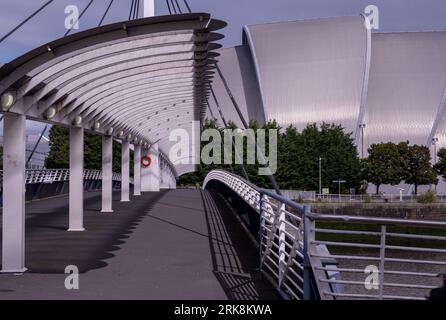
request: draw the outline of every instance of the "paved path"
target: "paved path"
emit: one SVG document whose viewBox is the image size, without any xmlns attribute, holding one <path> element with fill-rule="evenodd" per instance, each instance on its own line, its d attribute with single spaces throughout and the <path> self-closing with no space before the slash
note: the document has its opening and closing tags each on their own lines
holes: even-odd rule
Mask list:
<svg viewBox="0 0 446 320">
<path fill-rule="evenodd" d="M 171 190 L 158 193 L 146 193 L 140 197 L 132 197 L 131 202 L 125 203 L 114 201 L 115 212 L 111 214 L 100 213 L 100 192 L 85 193 L 85 224 L 87 231 L 79 233 L 66 232 L 68 213 L 68 201 L 67 196 L 33 202 L 27 206 L 26 264 L 30 271 L 22 275 L 0 274 L 0 299 L 206 299 L 273 299 L 278 298 L 273 289 L 260 278 L 256 270 L 258 263 L 258 254 L 232 213 L 218 195 L 199 190 Z M 66 276 L 63 272 L 66 265 L 77 265 L 80 270 L 80 290 L 65 290 L 64 283 Z M 114 197 L 119 198 L 117 192 Z"/>
</svg>

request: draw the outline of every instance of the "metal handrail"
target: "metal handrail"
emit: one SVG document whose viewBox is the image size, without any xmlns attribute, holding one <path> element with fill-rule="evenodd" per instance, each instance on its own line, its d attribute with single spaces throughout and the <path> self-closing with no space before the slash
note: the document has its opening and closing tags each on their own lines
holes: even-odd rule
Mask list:
<svg viewBox="0 0 446 320">
<path fill-rule="evenodd" d="M 260 259 L 260 269 L 267 279 L 271 281 L 282 296 L 293 299 L 425 299 L 431 289 L 441 286 L 440 273 L 446 273 L 446 236 L 433 234 L 431 230 L 446 230 L 446 222 L 338 215 L 330 215 L 311 212 L 311 206 L 294 202 L 269 190 L 261 189 L 234 174 L 221 170 L 214 170 L 209 173 L 204 181 L 203 188 L 212 180 L 218 180 L 230 188 L 260 215 L 259 237 Z M 369 230 L 375 226 L 380 230 Z M 429 244 L 419 242 L 428 240 Z M 389 228 L 397 229 L 392 232 Z"/>
<path fill-rule="evenodd" d="M 26 169 L 25 172 L 25 184 L 44 183 L 50 183 L 64 181 L 68 181 L 70 174 L 70 169 L 44 169 L 40 170 L 32 169 Z M 102 172 L 99 170 L 90 170 L 86 169 L 88 170 L 84 170 L 84 180 L 102 180 Z M 112 176 L 112 181 L 121 181 L 121 174 L 114 172 Z M 0 170 L 0 184 L 3 180 L 3 172 L 4 171 Z M 130 179 L 130 183 L 133 183 L 133 179 Z"/>
</svg>

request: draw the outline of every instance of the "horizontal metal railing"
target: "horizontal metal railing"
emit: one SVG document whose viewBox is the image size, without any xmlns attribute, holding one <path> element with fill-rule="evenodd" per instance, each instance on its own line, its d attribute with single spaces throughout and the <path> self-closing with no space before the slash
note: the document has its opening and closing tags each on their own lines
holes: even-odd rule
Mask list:
<svg viewBox="0 0 446 320">
<path fill-rule="evenodd" d="M 446 272 L 446 222 L 375 218 L 325 215 L 310 213 L 307 217 L 309 249 L 309 255 L 319 285 L 322 298 L 393 299 L 425 299 L 429 294 L 429 290 L 442 286 L 441 275 Z M 334 269 L 323 264 L 326 259 L 336 261 L 336 270 L 340 273 L 336 279 L 327 279 L 327 272 Z M 322 245 L 326 246 L 329 250 L 321 253 L 317 248 Z"/>
<path fill-rule="evenodd" d="M 64 181 L 69 181 L 70 169 L 45 169 L 41 170 L 25 170 L 25 184 L 46 183 L 50 183 Z M 102 172 L 99 170 L 84 170 L 84 180 L 102 180 Z M 112 180 L 115 181 L 121 181 L 121 173 L 113 173 Z M 0 171 L 0 184 L 3 180 L 3 171 Z M 130 179 L 130 182 L 133 183 L 133 179 Z"/>
<path fill-rule="evenodd" d="M 259 188 L 236 175 L 220 170 L 214 170 L 209 173 L 204 182 L 203 188 L 212 180 L 218 180 L 233 190 L 260 215 L 259 237 L 260 259 L 260 270 L 285 298 L 296 299 L 425 299 L 431 289 L 442 286 L 440 275 L 446 272 L 446 223 L 442 222 L 348 216 L 326 215 L 312 213 L 309 205 L 297 203 L 271 191 Z"/>
<path fill-rule="evenodd" d="M 309 209 L 307 205 L 302 205 L 283 197 L 278 196 L 269 190 L 260 189 L 251 183 L 234 174 L 221 170 L 213 170 L 207 175 L 203 184 L 204 189 L 210 181 L 217 180 L 226 185 L 255 210 L 260 216 L 259 244 L 260 252 L 260 269 L 269 281 L 274 285 L 281 295 L 287 298 L 302 299 L 309 295 L 309 290 L 304 288 L 304 284 L 309 283 L 303 279 L 308 276 L 308 267 L 304 273 L 303 248 L 303 231 L 301 227 L 301 217 L 304 211 Z M 297 212 L 291 212 L 290 208 Z"/>
<path fill-rule="evenodd" d="M 369 194 L 359 195 L 337 194 L 315 194 L 314 197 L 303 197 L 303 200 L 319 202 L 332 202 L 353 203 L 357 202 L 370 203 L 415 203 L 420 200 L 421 194 L 416 195 L 414 194 L 405 194 L 401 195 L 397 194 Z M 436 194 L 434 199 L 438 202 L 446 202 L 446 195 L 442 194 Z"/>
</svg>

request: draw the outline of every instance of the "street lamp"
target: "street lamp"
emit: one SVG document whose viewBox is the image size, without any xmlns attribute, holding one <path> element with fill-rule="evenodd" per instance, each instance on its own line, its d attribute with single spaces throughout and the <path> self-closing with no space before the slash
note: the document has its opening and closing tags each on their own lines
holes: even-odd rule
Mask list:
<svg viewBox="0 0 446 320">
<path fill-rule="evenodd" d="M 398 188 L 399 190 L 399 199 L 401 203 L 403 200 L 403 191 L 406 189 L 402 188 Z"/>
<path fill-rule="evenodd" d="M 435 137 L 432 139 L 432 143 L 434 150 L 434 165 L 438 164 L 437 163 L 437 144 L 439 139 L 437 138 L 439 137 Z M 435 184 L 435 193 L 437 190 L 437 184 Z"/>
<path fill-rule="evenodd" d="M 0 102 L 1 110 L 7 112 L 5 111 L 9 111 L 12 106 L 14 105 L 16 98 L 16 97 L 15 93 L 11 92 L 7 92 L 3 94 L 2 94 L 0 98 Z"/>
<path fill-rule="evenodd" d="M 322 181 L 321 183 L 322 178 L 321 175 L 322 177 L 321 168 L 321 162 L 322 158 L 320 156 L 319 159 L 319 197 L 321 197 L 322 191 Z"/>
<path fill-rule="evenodd" d="M 364 158 L 364 129 L 366 128 L 366 124 L 362 123 L 364 124 L 360 124 L 359 127 L 361 130 L 361 158 Z"/>
<path fill-rule="evenodd" d="M 337 183 L 338 185 L 338 198 L 340 202 L 341 200 L 341 184 L 348 182 L 345 180 L 343 180 L 339 178 L 337 180 L 333 180 L 333 183 Z"/>
<path fill-rule="evenodd" d="M 434 166 L 437 162 L 437 144 L 439 139 L 436 137 L 435 136 L 432 140 L 432 144 L 434 149 Z"/>
</svg>

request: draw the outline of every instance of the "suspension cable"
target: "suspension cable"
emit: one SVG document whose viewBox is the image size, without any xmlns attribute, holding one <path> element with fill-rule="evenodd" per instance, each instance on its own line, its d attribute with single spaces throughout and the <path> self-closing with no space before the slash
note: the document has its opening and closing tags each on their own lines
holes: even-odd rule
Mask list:
<svg viewBox="0 0 446 320">
<path fill-rule="evenodd" d="M 173 0 L 171 1 L 175 1 L 176 4 L 178 8 L 178 11 L 181 15 L 182 13 L 182 11 L 180 6 L 178 2 L 178 0 Z"/>
<path fill-rule="evenodd" d="M 189 13 L 192 13 L 191 7 L 189 5 L 187 0 L 183 0 L 186 7 Z"/>
<path fill-rule="evenodd" d="M 32 159 L 33 156 L 36 152 L 38 146 L 48 127 L 46 124 L 40 135 L 31 152 L 29 155 L 28 159 L 27 159 L 25 167 L 27 168 L 29 163 Z"/>
<path fill-rule="evenodd" d="M 134 3 L 135 5 L 135 0 L 132 0 L 130 7 L 130 10 L 128 20 L 131 20 L 133 11 Z"/>
<path fill-rule="evenodd" d="M 98 26 L 99 27 L 101 26 L 105 18 L 108 13 L 110 8 L 112 5 L 114 1 L 115 0 L 111 0 L 99 23 Z"/>
<path fill-rule="evenodd" d="M 227 82 L 217 63 L 215 63 L 216 68 L 220 78 L 233 105 L 244 127 L 248 130 L 249 126 L 242 113 L 233 95 L 232 94 Z M 276 192 L 278 195 L 282 195 L 279 187 L 273 175 L 274 174 L 267 174 L 267 176 Z M 263 163 L 266 162 L 263 154 L 257 144 L 257 140 L 254 141 L 258 155 L 260 156 Z"/>
<path fill-rule="evenodd" d="M 214 121 L 218 121 L 218 120 L 215 116 L 209 103 L 209 101 L 207 97 L 206 98 L 206 104 L 208 109 L 211 114 L 211 116 Z M 232 173 L 234 173 L 234 170 L 231 163 L 229 163 L 229 166 Z M 223 122 L 223 119 L 222 120 Z"/>
<path fill-rule="evenodd" d="M 240 164 L 244 178 L 248 181 L 250 181 L 248 174 L 243 163 L 243 158 L 241 158 L 237 148 L 234 142 L 233 137 L 231 137 L 231 144 L 235 151 L 235 154 L 240 163 Z M 228 129 L 228 124 L 223 114 L 216 96 L 212 86 L 210 86 L 211 93 L 218 110 L 219 114 L 226 129 Z M 208 101 L 207 100 L 208 107 L 210 110 L 210 106 Z"/>
<path fill-rule="evenodd" d="M 170 6 L 169 0 L 166 0 L 167 7 L 170 15 L 172 14 L 172 12 Z"/>
<path fill-rule="evenodd" d="M 87 5 L 83 10 L 77 19 L 73 24 L 69 30 L 68 29 L 64 36 L 64 37 L 68 36 L 73 29 L 73 26 L 80 21 L 80 20 L 84 14 L 88 9 L 94 1 L 95 0 L 90 0 L 90 1 Z"/>
<path fill-rule="evenodd" d="M 54 1 L 55 0 L 50 0 L 47 2 L 23 21 L 15 27 L 0 39 L 0 43 L 7 39 L 7 38 L 20 28 L 26 23 L 40 12 L 46 7 Z"/>
<path fill-rule="evenodd" d="M 177 14 L 177 9 L 176 8 L 173 0 L 170 0 L 173 10 L 174 14 Z"/>
<path fill-rule="evenodd" d="M 139 7 L 140 3 L 139 0 L 136 0 L 135 2 L 135 6 L 133 15 L 133 19 L 137 19 L 139 14 Z"/>
</svg>

